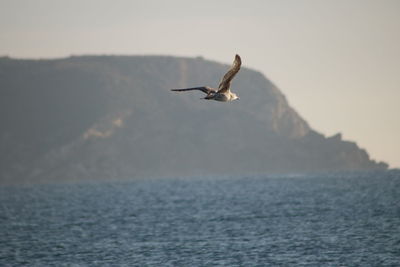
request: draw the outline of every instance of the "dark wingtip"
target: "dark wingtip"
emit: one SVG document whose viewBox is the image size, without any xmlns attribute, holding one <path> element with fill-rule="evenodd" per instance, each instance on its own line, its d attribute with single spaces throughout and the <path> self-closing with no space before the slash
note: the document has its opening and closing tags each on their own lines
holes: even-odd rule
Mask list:
<svg viewBox="0 0 400 267">
<path fill-rule="evenodd" d="M 242 63 L 241 58 L 237 53 L 235 56 L 235 62 L 237 62 L 239 66 L 239 68 Z"/>
<path fill-rule="evenodd" d="M 237 53 L 235 56 L 235 60 L 239 62 L 240 64 L 241 62 L 241 58 Z"/>
</svg>

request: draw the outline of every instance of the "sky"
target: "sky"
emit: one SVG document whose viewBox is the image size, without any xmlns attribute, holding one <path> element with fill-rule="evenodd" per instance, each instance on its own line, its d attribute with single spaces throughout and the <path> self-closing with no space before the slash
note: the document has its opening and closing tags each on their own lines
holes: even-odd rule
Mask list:
<svg viewBox="0 0 400 267">
<path fill-rule="evenodd" d="M 178 0 L 63 0 L 0 0 L 0 56 L 9 56 L 15 58 L 58 58 L 72 55 L 95 54 L 201 56 L 207 59 L 230 64 L 236 52 L 241 55 L 244 66 L 261 72 L 281 89 L 292 107 L 316 130 L 326 136 L 342 133 L 343 139 L 353 141 L 368 151 L 372 159 L 388 162 L 391 168 L 400 168 L 400 0 L 240 0 L 204 0 L 200 1 Z"/>
</svg>

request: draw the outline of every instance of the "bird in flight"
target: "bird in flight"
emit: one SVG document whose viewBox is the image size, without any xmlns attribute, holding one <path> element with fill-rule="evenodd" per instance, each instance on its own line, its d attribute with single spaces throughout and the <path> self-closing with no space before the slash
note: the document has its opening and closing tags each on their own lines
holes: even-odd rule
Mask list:
<svg viewBox="0 0 400 267">
<path fill-rule="evenodd" d="M 240 56 L 236 54 L 234 61 L 232 65 L 228 71 L 223 77 L 217 89 L 206 86 L 189 88 L 179 89 L 171 89 L 171 91 L 182 92 L 187 91 L 198 90 L 203 92 L 207 95 L 202 99 L 210 100 L 214 100 L 224 102 L 232 101 L 240 98 L 236 94 L 231 92 L 230 89 L 231 82 L 235 75 L 239 72 L 241 65 L 241 60 Z"/>
</svg>

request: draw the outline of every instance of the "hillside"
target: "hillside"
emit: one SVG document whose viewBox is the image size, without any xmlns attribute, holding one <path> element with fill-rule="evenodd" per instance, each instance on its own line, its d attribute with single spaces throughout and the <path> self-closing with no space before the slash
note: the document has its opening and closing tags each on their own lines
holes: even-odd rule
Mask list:
<svg viewBox="0 0 400 267">
<path fill-rule="evenodd" d="M 277 87 L 260 73 L 246 68 L 242 69 L 235 78 L 232 87 L 242 99 L 231 103 L 222 103 L 198 99 L 203 95 L 197 92 L 182 94 L 170 92 L 169 88 L 203 85 L 216 86 L 229 66 L 199 58 L 181 58 L 162 56 L 83 56 L 52 60 L 18 60 L 0 57 L 0 182 L 24 182 L 28 181 L 126 178 L 160 176 L 226 175 L 239 174 L 385 169 L 388 165 L 371 160 L 367 152 L 352 142 L 342 140 L 340 134 L 327 138 L 313 130 L 288 104 L 284 96 Z"/>
</svg>

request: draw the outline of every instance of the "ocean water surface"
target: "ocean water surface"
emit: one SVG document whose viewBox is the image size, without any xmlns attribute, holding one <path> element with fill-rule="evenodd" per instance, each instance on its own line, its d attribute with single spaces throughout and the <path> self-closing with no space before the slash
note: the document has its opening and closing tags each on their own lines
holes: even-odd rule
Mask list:
<svg viewBox="0 0 400 267">
<path fill-rule="evenodd" d="M 0 186 L 0 266 L 400 266 L 400 172 L 389 171 L 385 172 L 287 176 L 226 177 L 147 179 L 107 182 L 85 182 L 70 184 L 55 184 L 23 186 Z"/>
</svg>

